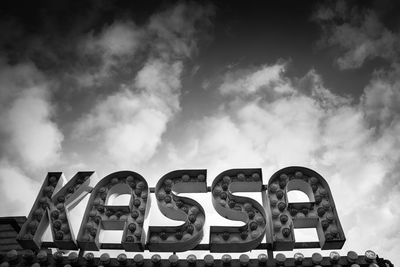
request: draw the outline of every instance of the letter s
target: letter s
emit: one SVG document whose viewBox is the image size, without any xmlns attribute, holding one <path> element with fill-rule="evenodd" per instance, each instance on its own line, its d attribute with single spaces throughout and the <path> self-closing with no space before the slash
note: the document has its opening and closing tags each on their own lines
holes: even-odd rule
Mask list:
<svg viewBox="0 0 400 267">
<path fill-rule="evenodd" d="M 190 250 L 200 243 L 203 236 L 203 227 L 205 220 L 205 213 L 201 205 L 192 199 L 175 195 L 173 191 L 180 193 L 188 193 L 207 192 L 206 174 L 206 170 L 180 170 L 170 172 L 161 178 L 157 184 L 155 192 L 159 209 L 167 217 L 174 220 L 184 221 L 185 223 L 177 227 L 155 226 L 149 227 L 149 241 L 148 246 L 150 251 L 169 252 L 180 252 Z"/>
<path fill-rule="evenodd" d="M 266 231 L 266 220 L 264 208 L 256 201 L 250 198 L 236 196 L 231 193 L 236 192 L 262 192 L 262 182 L 261 169 L 233 169 L 224 172 L 216 177 L 212 185 L 212 189 L 213 203 L 214 207 L 219 214 L 224 217 L 232 220 L 243 221 L 246 225 L 239 227 L 211 226 L 210 233 L 210 252 L 244 252 L 255 248 L 261 243 Z"/>
</svg>

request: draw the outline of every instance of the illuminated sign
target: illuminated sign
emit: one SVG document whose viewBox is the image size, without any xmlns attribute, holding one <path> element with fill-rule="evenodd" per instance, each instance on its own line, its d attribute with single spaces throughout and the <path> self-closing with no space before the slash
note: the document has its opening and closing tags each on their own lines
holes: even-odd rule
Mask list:
<svg viewBox="0 0 400 267">
<path fill-rule="evenodd" d="M 192 199 L 177 195 L 181 193 L 201 193 L 209 192 L 214 208 L 221 216 L 231 220 L 241 221 L 245 224 L 239 227 L 225 226 L 211 226 L 208 248 L 212 252 L 245 252 L 259 247 L 265 238 L 265 246 L 273 250 L 294 250 L 296 243 L 294 233 L 294 228 L 316 228 L 319 240 L 318 246 L 322 249 L 340 249 L 346 241 L 328 184 L 323 177 L 314 171 L 303 167 L 289 167 L 278 171 L 270 178 L 267 185 L 263 185 L 261 169 L 234 169 L 223 172 L 214 179 L 211 188 L 207 187 L 207 170 L 181 170 L 170 172 L 161 178 L 154 189 L 149 187 L 146 181 L 140 174 L 129 171 L 122 171 L 110 174 L 99 181 L 94 172 L 78 172 L 67 184 L 63 184 L 65 179 L 61 172 L 52 172 L 48 173 L 26 221 L 22 227 L 17 239 L 24 249 L 41 249 L 42 237 L 49 223 L 55 246 L 60 249 L 98 251 L 103 247 L 99 236 L 100 230 L 123 230 L 121 245 L 125 251 L 135 251 L 180 252 L 194 249 L 203 240 L 204 226 L 207 215 L 201 204 Z M 150 207 L 150 193 L 155 194 L 159 210 L 168 218 L 183 222 L 178 226 L 151 226 L 147 229 L 142 228 Z M 90 195 L 78 234 L 76 237 L 71 227 L 68 211 L 75 207 L 88 193 Z M 309 202 L 291 204 L 288 200 L 287 193 L 293 190 L 303 191 L 309 198 Z M 111 195 L 130 194 L 129 204 L 117 206 L 108 204 Z M 235 195 L 234 192 L 261 192 L 263 200 L 262 205 L 252 198 Z"/>
</svg>

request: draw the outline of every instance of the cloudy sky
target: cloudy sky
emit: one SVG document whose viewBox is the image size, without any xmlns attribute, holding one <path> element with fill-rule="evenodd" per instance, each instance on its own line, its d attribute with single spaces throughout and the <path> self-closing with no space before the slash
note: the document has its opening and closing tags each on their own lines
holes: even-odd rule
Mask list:
<svg viewBox="0 0 400 267">
<path fill-rule="evenodd" d="M 63 171 L 68 178 L 83 170 L 95 170 L 100 178 L 117 170 L 133 170 L 143 175 L 152 187 L 162 175 L 172 170 L 188 168 L 208 168 L 208 184 L 221 171 L 232 168 L 262 167 L 264 184 L 275 171 L 291 165 L 305 166 L 315 170 L 325 177 L 330 185 L 347 239 L 343 252 L 354 250 L 361 253 L 370 248 L 395 262 L 400 246 L 400 175 L 400 15 L 400 5 L 394 1 L 280 1 L 265 7 L 256 2 L 248 4 L 237 1 L 193 2 L 139 1 L 122 3 L 115 1 L 44 1 L 24 3 L 4 1 L 0 10 L 0 172 L 0 216 L 27 215 L 47 171 Z"/>
</svg>

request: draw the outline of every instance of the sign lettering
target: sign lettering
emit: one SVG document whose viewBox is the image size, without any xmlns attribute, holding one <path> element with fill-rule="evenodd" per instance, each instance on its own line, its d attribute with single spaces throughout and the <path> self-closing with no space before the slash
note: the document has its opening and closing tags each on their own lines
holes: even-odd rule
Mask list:
<svg viewBox="0 0 400 267">
<path fill-rule="evenodd" d="M 255 249 L 266 236 L 266 245 L 276 251 L 283 250 L 293 250 L 296 244 L 294 228 L 317 228 L 320 249 L 341 249 L 345 241 L 344 233 L 339 220 L 333 198 L 326 180 L 315 171 L 302 167 L 289 167 L 280 170 L 271 176 L 267 185 L 263 185 L 261 169 L 233 169 L 222 172 L 214 179 L 211 188 L 207 188 L 207 170 L 177 170 L 164 175 L 158 182 L 154 190 L 159 210 L 168 218 L 184 222 L 178 226 L 150 226 L 147 235 L 143 227 L 150 205 L 150 189 L 145 179 L 140 174 L 129 171 L 115 172 L 98 181 L 94 172 L 78 172 L 67 184 L 63 185 L 64 178 L 61 172 L 51 172 L 47 175 L 25 223 L 16 239 L 26 249 L 40 249 L 44 231 L 49 224 L 55 246 L 60 249 L 73 250 L 79 249 L 93 251 L 101 250 L 100 230 L 123 230 L 121 244 L 125 251 L 142 251 L 146 249 L 157 252 L 181 252 L 195 248 L 202 240 L 206 213 L 200 203 L 192 199 L 174 194 L 209 192 L 215 209 L 221 216 L 231 220 L 241 221 L 245 224 L 239 227 L 217 226 L 210 226 L 209 248 L 210 252 L 243 252 Z M 76 240 L 71 227 L 68 211 L 75 206 L 89 193 L 91 194 L 83 218 Z M 287 193 L 293 190 L 303 191 L 309 198 L 310 202 L 292 203 L 288 201 Z M 108 205 L 111 196 L 117 196 L 123 194 L 130 194 L 129 206 Z M 261 192 L 263 201 L 262 205 L 255 200 L 247 197 L 234 195 L 235 192 Z"/>
</svg>

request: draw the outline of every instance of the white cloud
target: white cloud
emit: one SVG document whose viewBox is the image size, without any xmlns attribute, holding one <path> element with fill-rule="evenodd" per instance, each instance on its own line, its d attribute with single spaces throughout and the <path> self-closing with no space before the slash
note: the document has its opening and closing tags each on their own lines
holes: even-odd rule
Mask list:
<svg viewBox="0 0 400 267">
<path fill-rule="evenodd" d="M 102 32 L 98 35 L 92 35 L 87 39 L 85 43 L 86 47 L 89 51 L 98 49 L 105 53 L 105 56 L 127 56 L 134 55 L 139 47 L 141 46 L 141 42 L 143 37 L 143 32 L 131 21 L 115 21 L 109 26 L 104 28 Z"/>
<path fill-rule="evenodd" d="M 142 92 L 151 103 L 164 111 L 168 115 L 173 112 L 175 112 L 180 109 L 179 99 L 181 84 L 180 76 L 183 68 L 182 61 L 177 61 L 172 64 L 155 59 L 156 60 L 150 59 L 138 73 L 135 80 L 135 86 L 140 89 L 142 89 Z"/>
<path fill-rule="evenodd" d="M 53 120 L 54 112 L 52 105 L 50 104 L 49 85 L 44 76 L 33 65 L 28 63 L 11 66 L 1 62 L 0 79 L 0 138 L 1 151 L 0 156 L 0 213 L 6 215 L 17 215 L 28 214 L 30 207 L 29 203 L 33 203 L 40 184 L 35 180 L 41 180 L 45 175 L 45 171 L 59 162 L 61 154 L 61 143 L 63 139 L 63 135 Z"/>
<path fill-rule="evenodd" d="M 168 122 L 179 109 L 179 101 L 178 101 L 180 85 L 179 78 L 183 66 L 178 62 L 172 65 L 157 61 L 152 61 L 147 64 L 138 74 L 136 82 L 133 86 L 143 89 L 138 93 L 134 93 L 132 88 L 124 87 L 118 92 L 107 97 L 96 105 L 88 115 L 82 118 L 77 126 L 78 136 L 83 136 L 93 141 L 97 144 L 97 149 L 102 155 L 98 158 L 103 158 L 119 167 L 128 168 L 133 165 L 134 166 L 147 160 L 155 153 L 157 147 L 161 141 L 161 137 L 165 130 Z"/>
<path fill-rule="evenodd" d="M 56 124 L 50 120 L 52 113 L 52 109 L 47 99 L 46 87 L 34 87 L 22 92 L 12 105 L 8 111 L 4 122 L 8 126 L 4 129 L 10 135 L 10 149 L 16 152 L 18 157 L 22 159 L 22 163 L 34 168 L 42 168 L 51 166 L 59 160 L 61 149 L 61 144 L 63 137 Z"/>
<path fill-rule="evenodd" d="M 136 26 L 133 21 L 115 21 L 110 25 L 103 27 L 102 31 L 96 34 L 92 32 L 83 38 L 78 46 L 78 50 L 80 64 L 77 64 L 77 70 L 71 75 L 77 80 L 79 85 L 85 87 L 99 86 L 107 80 L 111 78 L 122 70 L 132 64 L 135 55 L 146 46 L 145 34 L 142 29 Z"/>
<path fill-rule="evenodd" d="M 21 172 L 17 167 L 14 167 L 5 161 L 1 161 L 0 164 L 0 211 L 3 216 L 18 216 L 25 215 L 29 214 L 31 208 L 30 204 L 34 202 L 40 187 L 41 183 L 35 181 Z"/>
<path fill-rule="evenodd" d="M 361 100 L 367 116 L 370 122 L 378 126 L 382 125 L 384 126 L 388 126 L 399 119 L 400 109 L 399 102 L 400 104 L 400 92 L 399 88 L 400 84 L 400 65 L 394 64 L 392 69 L 388 71 L 377 71 L 370 82 L 365 89 L 365 94 L 363 95 Z"/>
<path fill-rule="evenodd" d="M 5 66 L 4 70 L 0 76 L 2 77 L 0 86 L 5 97 L 1 99 L 1 110 L 0 121 L 3 126 L 1 130 L 4 136 L 5 154 L 1 155 L 5 158 L 11 158 L 19 162 L 22 167 L 31 170 L 35 170 L 53 165 L 59 160 L 60 156 L 61 144 L 63 136 L 56 124 L 52 121 L 53 113 L 53 108 L 50 103 L 48 89 L 48 85 L 38 70 L 32 65 L 27 64 L 13 67 Z M 3 76 L 8 75 L 8 79 Z"/>
<path fill-rule="evenodd" d="M 285 70 L 285 64 L 276 64 L 271 66 L 266 65 L 257 70 L 253 72 L 243 74 L 235 72 L 234 73 L 228 72 L 224 78 L 224 82 L 219 89 L 222 94 L 239 94 L 246 95 L 253 94 L 260 90 L 263 90 L 272 94 L 283 94 L 292 93 L 288 80 L 283 78 L 283 74 Z M 243 78 L 236 78 L 240 76 Z"/>
</svg>

